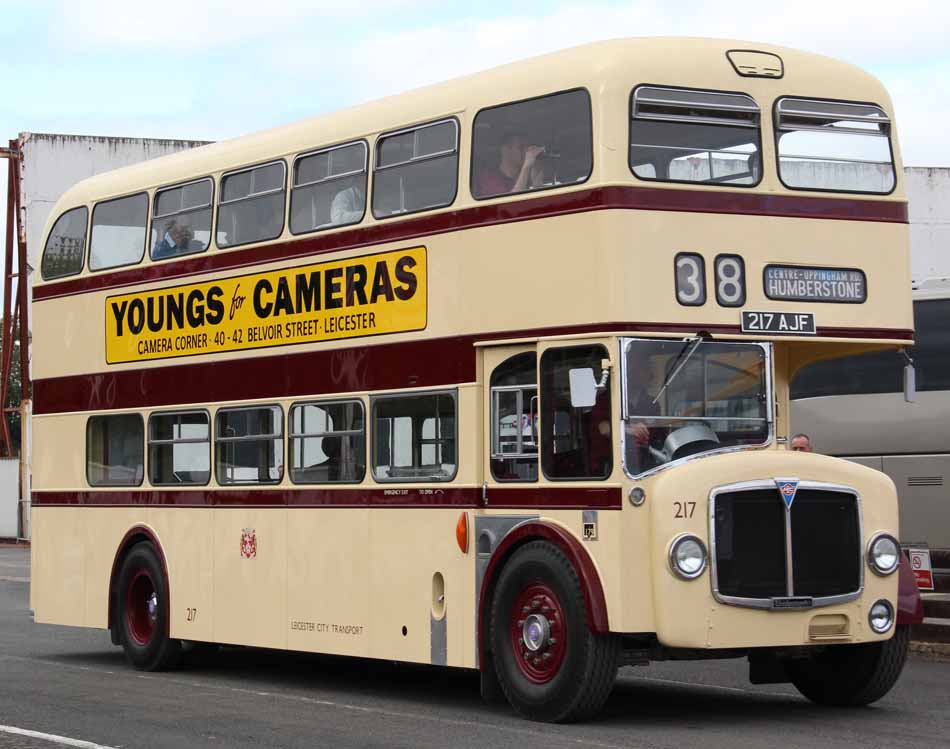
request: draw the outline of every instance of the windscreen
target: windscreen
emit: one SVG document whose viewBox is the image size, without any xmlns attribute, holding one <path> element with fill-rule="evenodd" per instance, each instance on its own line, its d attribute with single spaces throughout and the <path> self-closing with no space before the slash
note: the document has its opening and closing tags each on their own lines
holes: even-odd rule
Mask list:
<svg viewBox="0 0 950 749">
<path fill-rule="evenodd" d="M 730 447 L 764 444 L 769 438 L 768 377 L 766 347 L 760 344 L 713 342 L 695 339 L 673 341 L 634 339 L 625 342 L 625 372 L 624 433 L 625 459 L 628 473 L 636 475 L 681 458 Z"/>
</svg>

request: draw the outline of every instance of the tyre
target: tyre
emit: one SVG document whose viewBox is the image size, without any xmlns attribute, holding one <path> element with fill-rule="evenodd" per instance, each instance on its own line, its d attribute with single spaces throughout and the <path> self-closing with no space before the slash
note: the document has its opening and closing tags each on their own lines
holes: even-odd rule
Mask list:
<svg viewBox="0 0 950 749">
<path fill-rule="evenodd" d="M 502 691 L 514 709 L 529 719 L 550 722 L 569 722 L 589 717 L 598 711 L 607 699 L 616 677 L 620 644 L 615 636 L 593 634 L 588 626 L 584 596 L 577 573 L 569 560 L 556 546 L 536 540 L 518 549 L 502 569 L 492 601 L 490 625 L 490 639 L 493 662 Z"/>
<path fill-rule="evenodd" d="M 891 639 L 877 643 L 834 646 L 812 659 L 786 663 L 786 672 L 795 686 L 805 697 L 818 704 L 831 706 L 852 707 L 868 705 L 882 698 L 895 684 L 901 673 L 907 657 L 910 635 L 909 625 L 898 625 Z"/>
<path fill-rule="evenodd" d="M 148 671 L 162 670 L 174 667 L 179 661 L 181 654 L 181 642 L 168 637 L 169 627 L 168 586 L 158 557 L 151 543 L 144 542 L 136 545 L 130 550 L 123 561 L 116 590 L 115 620 L 113 625 L 118 633 L 118 639 L 129 662 L 138 669 Z"/>
</svg>

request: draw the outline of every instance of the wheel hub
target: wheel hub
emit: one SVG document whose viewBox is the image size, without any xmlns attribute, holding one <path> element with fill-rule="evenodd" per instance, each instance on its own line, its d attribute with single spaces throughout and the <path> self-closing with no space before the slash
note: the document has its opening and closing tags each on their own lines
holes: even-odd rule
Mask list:
<svg viewBox="0 0 950 749">
<path fill-rule="evenodd" d="M 537 652 L 541 651 L 547 647 L 549 642 L 551 627 L 549 620 L 542 614 L 531 614 L 524 622 L 522 634 L 522 639 L 526 647 L 533 652 Z"/>
<path fill-rule="evenodd" d="M 567 633 L 564 613 L 556 593 L 545 583 L 532 583 L 521 590 L 514 602 L 511 613 L 511 641 L 514 658 L 519 669 L 529 681 L 539 684 L 546 683 L 556 676 L 563 662 L 566 650 Z"/>
<path fill-rule="evenodd" d="M 159 604 L 156 587 L 152 578 L 147 570 L 141 569 L 136 572 L 129 584 L 126 593 L 125 610 L 128 632 L 137 645 L 148 645 L 151 641 L 157 626 Z"/>
</svg>

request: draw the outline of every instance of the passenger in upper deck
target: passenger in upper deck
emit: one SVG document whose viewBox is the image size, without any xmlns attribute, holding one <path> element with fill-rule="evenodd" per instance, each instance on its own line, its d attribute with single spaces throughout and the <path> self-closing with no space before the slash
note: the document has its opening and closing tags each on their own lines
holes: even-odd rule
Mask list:
<svg viewBox="0 0 950 749">
<path fill-rule="evenodd" d="M 365 204 L 365 194 L 359 186 L 354 185 L 345 188 L 336 193 L 331 203 L 330 214 L 331 225 L 340 225 L 353 223 L 360 220 L 364 214 Z"/>
<path fill-rule="evenodd" d="M 538 159 L 546 151 L 544 146 L 532 144 L 518 131 L 508 131 L 501 140 L 499 151 L 499 162 L 497 167 L 482 168 L 477 175 L 475 186 L 475 197 L 484 197 L 525 191 L 542 184 L 543 176 Z"/>
<path fill-rule="evenodd" d="M 162 240 L 156 244 L 151 253 L 152 259 L 160 259 L 202 250 L 206 248 L 202 242 L 193 239 L 194 233 L 189 223 L 180 218 L 170 220 L 167 225 Z"/>
</svg>

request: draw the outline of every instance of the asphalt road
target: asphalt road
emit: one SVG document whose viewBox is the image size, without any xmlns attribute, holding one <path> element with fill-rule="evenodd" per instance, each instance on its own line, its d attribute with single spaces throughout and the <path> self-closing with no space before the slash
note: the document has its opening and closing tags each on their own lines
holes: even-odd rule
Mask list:
<svg viewBox="0 0 950 749">
<path fill-rule="evenodd" d="M 142 674 L 126 666 L 120 649 L 112 646 L 107 632 L 32 624 L 28 609 L 28 552 L 0 547 L 0 748 L 46 749 L 57 745 L 50 740 L 8 733 L 9 726 L 109 747 L 455 747 L 515 746 L 520 747 L 742 747 L 947 746 L 950 729 L 950 664 L 912 658 L 895 690 L 874 706 L 855 710 L 833 710 L 814 706 L 785 685 L 757 687 L 748 684 L 746 661 L 683 663 L 623 669 L 604 712 L 591 723 L 563 726 L 530 723 L 515 716 L 505 705 L 485 704 L 479 698 L 476 674 L 360 660 L 234 648 L 196 658 L 174 673 Z"/>
</svg>

